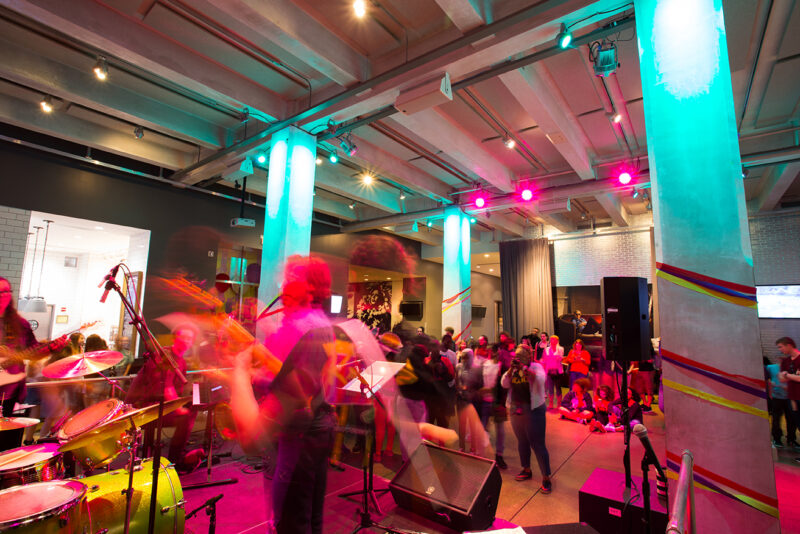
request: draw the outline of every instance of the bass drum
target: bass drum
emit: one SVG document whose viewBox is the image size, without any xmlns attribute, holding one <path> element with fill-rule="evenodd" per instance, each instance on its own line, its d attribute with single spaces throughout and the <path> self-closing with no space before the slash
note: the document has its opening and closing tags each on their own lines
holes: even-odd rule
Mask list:
<svg viewBox="0 0 800 534">
<path fill-rule="evenodd" d="M 85 485 L 77 481 L 69 480 L 59 480 L 18 486 L 0 491 L 0 532 L 12 532 L 16 534 L 78 534 L 84 531 L 83 526 L 87 517 L 85 497 L 87 489 Z"/>
<path fill-rule="evenodd" d="M 109 534 L 123 534 L 124 529 L 126 506 L 125 490 L 128 484 L 128 469 L 120 469 L 80 479 L 87 487 L 88 523 L 90 527 L 87 532 L 93 534 L 101 532 Z M 162 458 L 158 482 L 158 493 L 154 532 L 158 534 L 182 534 L 184 530 L 185 512 L 182 488 L 176 471 L 166 458 Z M 131 504 L 131 513 L 130 534 L 146 533 L 148 529 L 153 459 L 147 459 L 135 467 L 133 482 L 133 496 Z"/>
<path fill-rule="evenodd" d="M 55 443 L 41 443 L 36 445 L 25 446 L 0 453 L 0 489 L 21 485 L 54 480 L 64 479 L 64 467 L 62 455 L 58 450 L 59 445 Z"/>
</svg>

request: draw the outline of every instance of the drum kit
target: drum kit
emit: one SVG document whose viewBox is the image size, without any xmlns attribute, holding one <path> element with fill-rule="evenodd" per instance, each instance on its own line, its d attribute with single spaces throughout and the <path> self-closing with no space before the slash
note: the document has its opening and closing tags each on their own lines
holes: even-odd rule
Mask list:
<svg viewBox="0 0 800 534">
<path fill-rule="evenodd" d="M 157 465 L 153 458 L 137 460 L 136 453 L 142 426 L 159 418 L 159 403 L 135 410 L 114 397 L 88 407 L 70 418 L 58 431 L 56 443 L 45 442 L 21 447 L 0 453 L 0 532 L 29 533 L 114 534 L 144 533 L 148 531 L 153 478 L 158 477 L 154 533 L 182 533 L 185 519 L 183 491 L 175 469 L 166 459 L 160 459 L 157 476 L 153 471 Z M 75 378 L 97 373 L 119 363 L 124 355 L 110 351 L 100 351 L 65 358 L 45 367 L 42 373 L 51 378 Z M 0 418 L 0 431 L 23 428 L 38 423 L 36 418 Z M 70 454 L 89 476 L 66 478 L 65 453 Z M 125 468 L 92 473 L 109 465 L 124 452 L 128 452 L 129 460 Z M 187 397 L 164 402 L 162 416 L 178 409 L 191 399 Z"/>
</svg>

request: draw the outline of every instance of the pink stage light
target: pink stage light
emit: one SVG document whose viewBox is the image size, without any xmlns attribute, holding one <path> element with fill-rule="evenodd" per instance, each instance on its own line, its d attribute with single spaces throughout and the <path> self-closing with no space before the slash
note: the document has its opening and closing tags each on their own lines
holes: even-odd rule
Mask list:
<svg viewBox="0 0 800 534">
<path fill-rule="evenodd" d="M 481 208 L 485 207 L 486 201 L 484 197 L 477 197 L 474 203 L 476 207 L 480 209 Z"/>
<path fill-rule="evenodd" d="M 533 192 L 529 189 L 525 189 L 521 192 L 521 196 L 522 200 L 526 201 L 530 201 L 533 197 Z"/>
<path fill-rule="evenodd" d="M 625 185 L 629 184 L 632 178 L 630 173 L 628 172 L 624 171 L 619 174 L 618 179 L 618 180 L 621 184 Z"/>
</svg>

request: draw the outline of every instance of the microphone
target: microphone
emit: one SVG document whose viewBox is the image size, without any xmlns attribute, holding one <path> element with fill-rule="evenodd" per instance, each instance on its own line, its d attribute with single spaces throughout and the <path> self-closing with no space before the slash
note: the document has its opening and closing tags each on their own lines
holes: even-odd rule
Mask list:
<svg viewBox="0 0 800 534">
<path fill-rule="evenodd" d="M 648 461 L 656 470 L 656 488 L 658 497 L 662 499 L 667 499 L 667 478 L 661 466 L 649 439 L 647 430 L 645 426 L 641 424 L 636 424 L 632 431 L 639 439 L 645 451 L 645 456 Z"/>
<path fill-rule="evenodd" d="M 98 286 L 98 288 L 105 284 L 105 289 L 100 299 L 100 303 L 105 303 L 109 293 L 113 286 L 111 282 L 115 280 L 120 266 L 120 264 L 116 264 L 103 279 Z"/>
<path fill-rule="evenodd" d="M 223 499 L 224 494 L 220 494 L 206 501 L 205 506 L 210 506 L 216 504 L 222 497 Z"/>
</svg>

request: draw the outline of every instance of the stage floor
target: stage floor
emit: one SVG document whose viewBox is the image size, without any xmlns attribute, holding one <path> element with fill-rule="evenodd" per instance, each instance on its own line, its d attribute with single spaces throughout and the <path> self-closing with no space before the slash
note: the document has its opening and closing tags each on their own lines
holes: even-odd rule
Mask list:
<svg viewBox="0 0 800 534">
<path fill-rule="evenodd" d="M 549 412 L 547 416 L 547 442 L 553 473 L 553 491 L 549 495 L 539 492 L 540 477 L 533 459 L 534 479 L 522 482 L 515 481 L 514 477 L 520 469 L 513 432 L 507 422 L 507 442 L 504 457 L 510 467 L 502 472 L 503 482 L 497 514 L 498 526 L 506 522 L 525 527 L 579 522 L 578 491 L 594 469 L 599 467 L 622 472 L 623 434 L 598 434 L 589 432 L 588 427 L 559 419 L 557 414 Z M 212 481 L 233 477 L 239 479 L 236 484 L 189 490 L 185 492 L 187 512 L 197 507 L 207 499 L 221 493 L 225 496 L 217 504 L 217 533 L 263 533 L 265 517 L 263 504 L 265 497 L 262 472 L 252 472 L 251 463 L 232 442 L 224 442 L 220 450 L 233 453 L 212 468 Z M 360 490 L 362 483 L 359 454 L 344 454 L 344 471 L 329 470 L 324 529 L 325 533 L 335 534 L 352 532 L 359 520 L 357 503 L 338 497 L 340 493 Z M 796 507 L 800 467 L 793 459 L 798 453 L 779 451 L 776 467 L 782 527 L 783 533 L 800 533 L 800 521 Z M 440 525 L 426 521 L 396 507 L 389 493 L 378 498 L 384 515 L 373 514 L 373 518 L 389 526 L 423 532 L 453 532 Z M 376 464 L 375 488 L 385 488 L 402 463 L 398 453 Z M 655 450 L 664 450 L 664 419 L 662 415 L 645 415 L 645 424 Z M 205 534 L 208 530 L 208 517 L 201 512 L 186 522 L 186 533 Z M 643 451 L 640 443 L 633 437 L 631 457 L 635 475 Z M 207 480 L 204 468 L 181 477 L 183 485 Z M 195 439 L 202 440 L 202 434 L 194 433 Z"/>
</svg>

